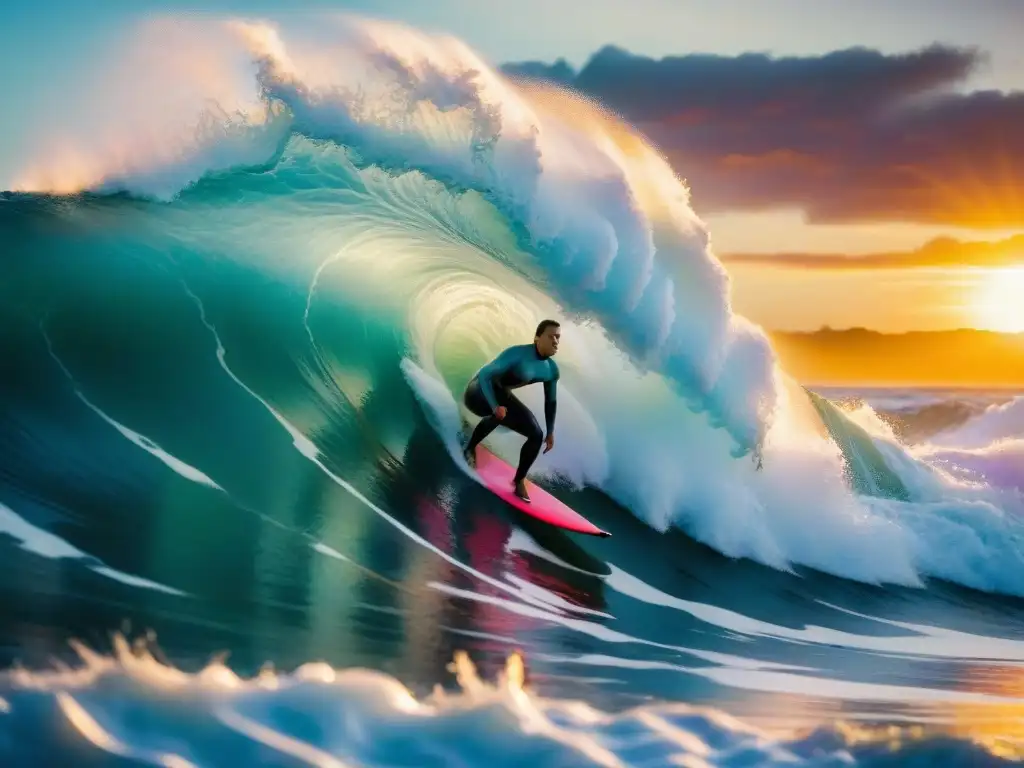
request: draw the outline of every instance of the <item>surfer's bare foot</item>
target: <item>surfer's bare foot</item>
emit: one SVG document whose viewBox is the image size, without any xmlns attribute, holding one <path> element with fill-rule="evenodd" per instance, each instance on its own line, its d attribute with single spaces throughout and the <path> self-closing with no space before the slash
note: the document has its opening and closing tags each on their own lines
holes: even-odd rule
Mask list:
<svg viewBox="0 0 1024 768">
<path fill-rule="evenodd" d="M 466 461 L 470 468 L 476 469 L 476 459 L 475 452 L 468 449 L 463 449 L 463 455 Z"/>
<path fill-rule="evenodd" d="M 531 500 L 527 491 L 525 480 L 520 480 L 515 483 L 515 495 L 524 501 L 530 504 Z"/>
</svg>

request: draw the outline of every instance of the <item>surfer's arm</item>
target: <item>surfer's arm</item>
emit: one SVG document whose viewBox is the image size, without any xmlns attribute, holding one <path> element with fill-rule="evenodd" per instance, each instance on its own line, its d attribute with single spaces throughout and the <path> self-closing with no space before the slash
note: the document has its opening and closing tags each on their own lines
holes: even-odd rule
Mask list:
<svg viewBox="0 0 1024 768">
<path fill-rule="evenodd" d="M 553 431 L 557 407 L 557 383 L 559 375 L 556 369 L 555 375 L 551 380 L 544 382 L 544 391 L 545 397 L 544 410 L 546 426 L 546 435 L 551 435 Z"/>
<path fill-rule="evenodd" d="M 480 389 L 492 412 L 496 410 L 498 406 L 493 386 L 493 379 L 501 376 L 513 366 L 516 361 L 514 349 L 508 349 L 478 371 L 477 378 Z"/>
</svg>

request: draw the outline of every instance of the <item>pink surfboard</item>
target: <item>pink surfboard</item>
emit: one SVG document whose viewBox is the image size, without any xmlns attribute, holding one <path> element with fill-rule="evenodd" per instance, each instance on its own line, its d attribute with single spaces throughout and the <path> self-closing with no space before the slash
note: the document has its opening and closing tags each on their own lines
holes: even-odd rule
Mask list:
<svg viewBox="0 0 1024 768">
<path fill-rule="evenodd" d="M 476 472 L 488 489 L 501 499 L 525 514 L 557 527 L 576 532 L 608 538 L 611 534 L 600 529 L 569 507 L 544 490 L 527 480 L 528 490 L 532 502 L 526 502 L 515 495 L 513 484 L 516 469 L 482 446 L 476 447 Z"/>
</svg>

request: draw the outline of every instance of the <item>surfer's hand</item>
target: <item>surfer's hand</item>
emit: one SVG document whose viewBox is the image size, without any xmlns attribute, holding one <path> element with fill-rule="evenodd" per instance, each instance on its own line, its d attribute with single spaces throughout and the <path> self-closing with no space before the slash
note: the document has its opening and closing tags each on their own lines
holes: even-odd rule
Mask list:
<svg viewBox="0 0 1024 768">
<path fill-rule="evenodd" d="M 553 434 L 548 434 L 545 440 L 545 447 L 543 452 L 546 453 L 553 449 L 554 443 L 554 438 Z"/>
<path fill-rule="evenodd" d="M 494 414 L 495 418 L 499 421 L 501 421 L 506 417 L 507 409 L 503 406 L 499 406 L 495 409 Z"/>
</svg>

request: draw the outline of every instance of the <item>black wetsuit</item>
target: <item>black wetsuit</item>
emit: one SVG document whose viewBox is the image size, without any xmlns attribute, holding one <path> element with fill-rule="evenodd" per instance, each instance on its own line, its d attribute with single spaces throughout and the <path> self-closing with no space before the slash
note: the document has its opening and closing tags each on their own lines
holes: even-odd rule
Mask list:
<svg viewBox="0 0 1024 768">
<path fill-rule="evenodd" d="M 521 449 L 519 465 L 515 477 L 517 483 L 525 478 L 530 467 L 538 455 L 545 436 L 532 412 L 510 390 L 538 382 L 544 382 L 546 435 L 552 434 L 556 411 L 556 390 L 560 372 L 553 359 L 541 357 L 534 344 L 509 347 L 490 363 L 479 370 L 469 383 L 464 394 L 464 401 L 468 409 L 482 418 L 476 427 L 466 447 L 466 452 L 471 455 L 477 445 L 499 426 L 503 426 L 528 438 Z M 493 414 L 499 405 L 506 407 L 506 417 L 500 422 Z"/>
</svg>

